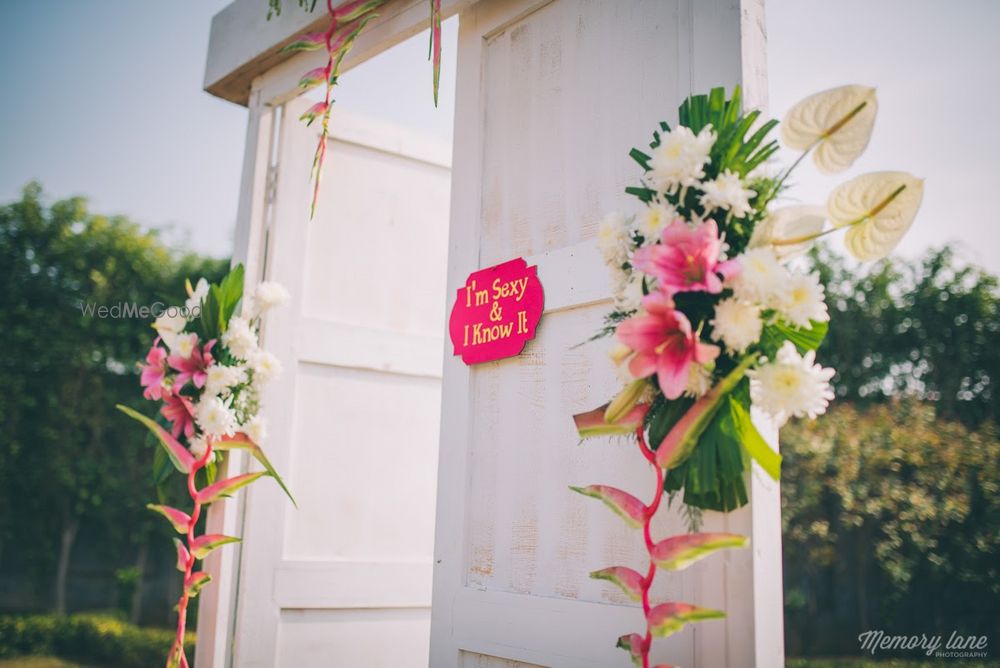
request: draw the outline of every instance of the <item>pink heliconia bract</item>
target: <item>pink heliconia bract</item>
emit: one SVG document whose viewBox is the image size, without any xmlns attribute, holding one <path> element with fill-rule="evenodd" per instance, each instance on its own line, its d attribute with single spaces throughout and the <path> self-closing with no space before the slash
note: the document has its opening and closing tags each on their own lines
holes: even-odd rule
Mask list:
<svg viewBox="0 0 1000 668">
<path fill-rule="evenodd" d="M 143 395 L 146 399 L 155 400 L 161 399 L 164 392 L 163 383 L 167 370 L 167 351 L 158 345 L 158 338 L 145 357 L 145 364 L 141 366 L 141 374 L 140 383 L 144 390 Z"/>
<path fill-rule="evenodd" d="M 163 396 L 164 404 L 160 409 L 160 413 L 171 423 L 171 433 L 176 439 L 182 432 L 186 438 L 191 438 L 194 434 L 194 406 L 189 398 L 179 394 L 168 394 Z"/>
<path fill-rule="evenodd" d="M 670 295 L 680 292 L 701 291 L 717 294 L 723 290 L 723 279 L 733 275 L 740 269 L 736 261 L 719 261 L 722 245 L 716 222 L 710 219 L 693 226 L 678 218 L 663 231 L 660 244 L 642 247 L 633 254 L 632 263 L 635 268 L 658 279 L 661 290 Z"/>
<path fill-rule="evenodd" d="M 318 102 L 310 107 L 300 116 L 299 121 L 305 121 L 308 126 L 319 117 L 325 114 L 329 105 L 325 102 Z"/>
<path fill-rule="evenodd" d="M 617 338 L 636 353 L 629 365 L 629 371 L 635 378 L 644 378 L 656 374 L 663 394 L 668 399 L 675 399 L 681 396 L 687 384 L 692 364 L 704 364 L 715 359 L 721 353 L 718 346 L 702 343 L 685 315 L 675 309 L 671 299 L 661 293 L 653 293 L 642 300 L 647 314 L 635 316 L 621 323 L 617 330 Z"/>
<path fill-rule="evenodd" d="M 170 355 L 167 360 L 170 367 L 178 372 L 174 384 L 174 393 L 178 395 L 180 390 L 190 379 L 197 388 L 203 387 L 207 378 L 207 368 L 215 362 L 211 354 L 211 350 L 216 342 L 213 338 L 203 348 L 199 348 L 196 343 L 190 356 L 186 358 L 176 354 Z"/>
</svg>

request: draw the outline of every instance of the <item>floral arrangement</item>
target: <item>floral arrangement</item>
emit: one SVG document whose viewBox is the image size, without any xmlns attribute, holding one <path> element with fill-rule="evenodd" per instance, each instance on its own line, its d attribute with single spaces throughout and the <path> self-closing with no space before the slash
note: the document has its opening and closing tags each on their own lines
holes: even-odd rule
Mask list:
<svg viewBox="0 0 1000 668">
<path fill-rule="evenodd" d="M 240 539 L 219 534 L 196 534 L 203 507 L 224 498 L 267 474 L 275 479 L 291 500 L 292 496 L 261 448 L 266 436 L 266 422 L 260 414 L 260 389 L 282 369 L 276 357 L 258 347 L 262 314 L 285 301 L 288 292 L 276 283 L 260 282 L 253 296 L 243 300 L 243 266 L 237 266 L 218 284 L 210 285 L 202 278 L 195 287 L 185 283 L 189 297 L 184 306 L 166 309 L 153 325 L 157 335 L 140 369 L 144 398 L 162 403 L 159 410 L 166 428 L 154 420 L 123 405 L 117 408 L 149 428 L 174 468 L 185 476 L 192 505 L 190 512 L 157 503 L 146 506 L 169 521 L 181 538 L 175 538 L 178 570 L 183 573 L 183 590 L 177 605 L 178 617 L 176 637 L 168 655 L 167 668 L 188 667 L 183 645 L 188 604 L 211 579 L 209 574 L 195 569 L 198 561 L 225 544 L 236 542 Z M 234 449 L 246 450 L 264 467 L 264 471 L 215 480 L 220 453 Z M 234 314 L 242 302 L 241 315 Z"/>
<path fill-rule="evenodd" d="M 388 0 L 348 0 L 334 7 L 333 0 L 327 0 L 326 4 L 329 17 L 329 25 L 325 31 L 309 33 L 300 36 L 284 48 L 282 52 L 324 50 L 328 53 L 327 65 L 305 72 L 299 83 L 300 88 L 307 90 L 320 84 L 325 85 L 325 98 L 305 111 L 300 119 L 310 125 L 317 119 L 321 119 L 321 133 L 312 165 L 313 193 L 310 216 L 314 216 L 319 190 L 321 173 L 326 153 L 330 114 L 333 102 L 332 91 L 337 82 L 343 60 L 367 24 L 378 16 L 375 11 Z M 441 0 L 430 0 L 431 32 L 428 58 L 432 60 L 433 76 L 433 96 L 435 107 L 438 101 L 441 59 Z M 280 12 L 280 0 L 270 0 L 268 18 Z M 307 0 L 299 0 L 300 6 L 305 6 Z M 309 12 L 316 8 L 313 0 Z"/>
<path fill-rule="evenodd" d="M 646 633 L 621 636 L 618 643 L 639 667 L 648 668 L 652 638 L 673 634 L 689 622 L 722 617 L 722 612 L 675 601 L 652 606 L 648 595 L 658 568 L 677 571 L 718 550 L 748 545 L 746 537 L 720 533 L 690 533 L 654 542 L 649 527 L 664 494 L 679 494 L 696 522 L 701 509 L 727 512 L 748 503 L 745 476 L 751 459 L 773 478 L 779 479 L 781 458 L 765 441 L 751 419 L 752 406 L 781 426 L 788 418 L 822 415 L 834 396 L 830 383 L 835 370 L 817 365 L 815 357 L 830 320 L 818 274 L 798 270 L 794 260 L 814 239 L 844 229 L 846 250 L 860 261 L 877 260 L 892 251 L 914 220 L 922 198 L 923 181 L 903 172 L 879 172 L 859 176 L 837 187 L 822 207 L 794 206 L 770 211 L 770 204 L 784 192 L 789 176 L 808 154 L 823 173 L 836 173 L 849 167 L 868 145 L 878 107 L 874 89 L 854 84 L 814 94 L 792 108 L 781 125 L 782 143 L 803 153 L 788 169 L 774 173 L 768 163 L 780 145 L 769 137 L 778 121 L 761 122 L 759 111 L 743 112 L 738 87 L 729 100 L 721 87 L 683 101 L 676 128 L 661 122 L 647 153 L 633 148 L 630 155 L 644 171 L 640 185 L 625 189 L 641 201 L 641 211 L 630 217 L 612 213 L 602 224 L 598 241 L 614 282 L 614 307 L 596 338 L 613 335 L 617 341 L 610 355 L 625 386 L 610 403 L 574 417 L 580 436 L 634 435 L 657 480 L 649 506 L 624 491 L 605 486 L 573 487 L 574 491 L 600 499 L 634 527 L 642 528 L 649 561 L 645 575 L 621 565 L 596 571 L 590 577 L 611 581 L 644 607 Z"/>
</svg>

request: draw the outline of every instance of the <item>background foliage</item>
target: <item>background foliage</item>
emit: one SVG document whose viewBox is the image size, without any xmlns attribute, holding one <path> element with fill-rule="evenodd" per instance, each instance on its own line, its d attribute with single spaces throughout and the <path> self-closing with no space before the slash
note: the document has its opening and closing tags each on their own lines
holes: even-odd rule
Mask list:
<svg viewBox="0 0 1000 668">
<path fill-rule="evenodd" d="M 843 259 L 820 247 L 810 259 L 823 276 L 831 309 L 837 311 L 819 357 L 840 372 L 834 380 L 839 399 L 822 420 L 792 422 L 782 430 L 784 554 L 787 651 L 792 654 L 857 654 L 857 635 L 870 628 L 905 633 L 995 633 L 1000 592 L 1000 499 L 1000 434 L 997 427 L 997 398 L 991 379 L 1000 378 L 1000 357 L 993 342 L 1000 328 L 1000 294 L 996 278 L 961 262 L 951 249 L 932 251 L 918 262 L 880 263 L 853 277 Z"/>
<path fill-rule="evenodd" d="M 80 306 L 131 303 L 143 305 L 183 303 L 183 278 L 203 275 L 216 280 L 226 271 L 229 262 L 177 253 L 166 247 L 155 234 L 125 218 L 91 214 L 81 197 L 45 204 L 39 184 L 26 185 L 21 199 L 0 208 L 0 388 L 0 519 L 0 610 L 52 609 L 61 613 L 76 606 L 122 607 L 137 621 L 143 608 L 143 585 L 152 572 L 164 572 L 172 564 L 152 563 L 147 548 L 151 541 L 169 542 L 169 529 L 143 506 L 157 495 L 151 472 L 154 448 L 145 442 L 142 430 L 113 410 L 117 402 L 147 410 L 140 395 L 135 362 L 146 354 L 152 335 L 149 319 L 87 315 Z M 167 622 L 169 606 L 153 605 L 155 621 Z M 68 583 L 78 582 L 75 602 L 68 597 Z"/>
</svg>

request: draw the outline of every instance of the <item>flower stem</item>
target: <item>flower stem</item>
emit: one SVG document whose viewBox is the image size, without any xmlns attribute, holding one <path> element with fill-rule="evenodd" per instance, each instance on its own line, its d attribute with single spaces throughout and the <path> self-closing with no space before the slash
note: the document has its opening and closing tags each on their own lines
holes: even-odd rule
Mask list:
<svg viewBox="0 0 1000 668">
<path fill-rule="evenodd" d="M 187 545 L 188 555 L 185 566 L 182 594 L 178 602 L 178 618 L 174 648 L 171 651 L 167 665 L 170 668 L 174 656 L 180 656 L 177 665 L 187 668 L 188 664 L 184 651 L 184 639 L 186 628 L 187 607 L 190 599 L 188 586 L 193 572 L 196 560 L 191 547 L 195 539 L 195 528 L 201 514 L 202 505 L 197 499 L 198 490 L 195 481 L 197 472 L 205 467 L 212 454 L 211 438 L 206 438 L 206 449 L 204 454 L 193 463 L 188 473 L 187 485 L 189 494 L 192 498 L 193 508 L 187 528 Z"/>
<path fill-rule="evenodd" d="M 644 434 L 644 427 L 641 423 L 636 430 L 637 439 L 642 454 L 653 467 L 656 475 L 656 486 L 652 502 L 648 505 L 643 530 L 644 539 L 647 552 L 651 555 L 646 575 L 642 583 L 641 591 L 644 616 L 647 620 L 647 628 L 641 649 L 642 664 L 643 668 L 649 668 L 649 655 L 652 639 L 652 632 L 649 626 L 648 619 L 651 608 L 649 600 L 649 593 L 655 577 L 657 568 L 651 554 L 655 544 L 652 539 L 651 532 L 651 523 L 662 502 L 664 470 L 656 464 L 655 454 L 647 445 Z"/>
</svg>

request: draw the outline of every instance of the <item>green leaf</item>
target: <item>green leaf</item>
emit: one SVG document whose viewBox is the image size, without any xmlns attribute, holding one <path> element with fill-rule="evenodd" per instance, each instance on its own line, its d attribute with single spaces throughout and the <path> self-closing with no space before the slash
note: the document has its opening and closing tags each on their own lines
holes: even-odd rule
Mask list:
<svg viewBox="0 0 1000 668">
<path fill-rule="evenodd" d="M 637 149 L 633 148 L 629 154 L 645 171 L 649 171 L 649 161 L 651 158 L 650 156 Z"/>
<path fill-rule="evenodd" d="M 237 449 L 249 451 L 252 456 L 264 467 L 268 475 L 276 481 L 289 499 L 297 509 L 297 503 L 283 480 L 267 457 L 261 447 L 252 441 L 245 434 L 239 433 L 235 436 L 230 438 L 224 438 L 214 443 L 215 450 L 232 450 Z"/>
<path fill-rule="evenodd" d="M 828 331 L 829 323 L 812 321 L 812 327 L 808 329 L 801 328 L 778 320 L 765 326 L 762 333 L 759 345 L 762 353 L 769 358 L 774 356 L 785 340 L 791 341 L 796 347 L 801 355 L 811 350 L 817 350 L 823 342 Z"/>
<path fill-rule="evenodd" d="M 671 429 L 690 407 L 695 402 L 692 398 L 682 397 L 672 401 L 659 398 L 651 407 L 648 420 L 649 430 L 649 440 L 651 447 L 655 450 L 663 441 Z"/>
<path fill-rule="evenodd" d="M 653 200 L 653 198 L 656 194 L 654 190 L 643 187 L 635 187 L 631 186 L 625 188 L 625 193 L 635 196 L 643 202 L 648 203 Z"/>
<path fill-rule="evenodd" d="M 781 455 L 774 451 L 761 435 L 753 423 L 749 411 L 731 396 L 729 400 L 729 408 L 734 424 L 736 433 L 745 450 L 773 480 L 779 480 L 782 459 Z"/>
<path fill-rule="evenodd" d="M 149 431 L 155 435 L 177 470 L 183 473 L 188 473 L 195 461 L 193 455 L 168 432 L 152 419 L 126 406 L 118 404 L 116 408 L 146 426 Z"/>
</svg>

